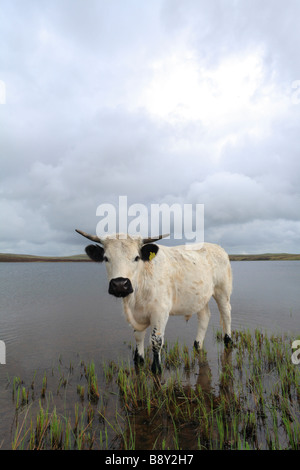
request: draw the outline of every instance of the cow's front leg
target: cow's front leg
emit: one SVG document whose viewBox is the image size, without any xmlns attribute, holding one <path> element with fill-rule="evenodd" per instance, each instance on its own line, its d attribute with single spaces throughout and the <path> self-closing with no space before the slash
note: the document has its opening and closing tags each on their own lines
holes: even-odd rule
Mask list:
<svg viewBox="0 0 300 470">
<path fill-rule="evenodd" d="M 151 369 L 154 374 L 161 374 L 162 369 L 161 368 L 161 351 L 164 341 L 164 334 L 165 328 L 167 321 L 167 317 L 163 317 L 155 321 L 151 322 L 152 329 L 151 334 L 151 340 L 153 356 L 153 360 Z"/>
<path fill-rule="evenodd" d="M 136 342 L 136 347 L 135 351 L 134 360 L 135 364 L 139 365 L 144 363 L 144 341 L 146 330 L 146 328 L 144 331 L 140 331 L 134 330 L 134 335 Z"/>
</svg>

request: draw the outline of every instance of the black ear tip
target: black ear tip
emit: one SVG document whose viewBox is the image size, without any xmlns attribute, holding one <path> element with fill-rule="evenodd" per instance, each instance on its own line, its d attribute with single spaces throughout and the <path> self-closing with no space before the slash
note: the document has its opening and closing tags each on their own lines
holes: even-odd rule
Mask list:
<svg viewBox="0 0 300 470">
<path fill-rule="evenodd" d="M 88 256 L 94 261 L 98 262 L 102 262 L 103 260 L 104 251 L 103 248 L 98 245 L 89 245 L 85 247 L 85 251 Z"/>
<path fill-rule="evenodd" d="M 154 244 L 152 244 L 150 248 L 150 251 L 153 251 L 156 255 L 159 249 L 159 246 Z"/>
<path fill-rule="evenodd" d="M 96 245 L 89 245 L 85 247 L 85 251 L 87 254 L 92 253 L 95 249 Z"/>
<path fill-rule="evenodd" d="M 143 261 L 151 261 L 151 260 L 157 253 L 159 249 L 159 246 L 154 244 L 150 244 L 150 243 L 142 246 L 141 251 L 141 257 Z"/>
</svg>

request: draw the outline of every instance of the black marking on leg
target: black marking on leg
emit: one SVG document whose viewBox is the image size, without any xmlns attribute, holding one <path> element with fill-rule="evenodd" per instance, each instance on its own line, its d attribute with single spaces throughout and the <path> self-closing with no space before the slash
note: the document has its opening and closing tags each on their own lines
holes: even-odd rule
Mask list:
<svg viewBox="0 0 300 470">
<path fill-rule="evenodd" d="M 152 373 L 155 374 L 161 374 L 162 372 L 161 365 L 159 359 L 159 354 L 157 352 L 153 352 L 153 360 L 151 368 Z"/>
<path fill-rule="evenodd" d="M 161 349 L 162 345 L 162 339 L 161 335 L 156 333 L 157 329 L 155 328 L 154 328 L 151 335 L 151 340 L 153 352 L 157 352 L 159 353 Z"/>
<path fill-rule="evenodd" d="M 226 347 L 231 347 L 233 346 L 233 342 L 231 338 L 228 334 L 225 334 L 224 339 L 224 343 Z"/>
<path fill-rule="evenodd" d="M 153 342 L 155 342 L 157 337 L 156 332 L 157 332 L 157 328 L 155 327 L 154 327 L 151 333 L 151 341 L 153 346 Z"/>
<path fill-rule="evenodd" d="M 143 365 L 144 363 L 144 359 L 139 353 L 137 347 L 135 350 L 134 359 L 134 363 L 137 365 Z"/>
<path fill-rule="evenodd" d="M 194 345 L 193 345 L 196 351 L 200 351 L 201 347 L 200 349 L 200 343 L 199 342 L 195 340 L 194 343 Z"/>
<path fill-rule="evenodd" d="M 161 370 L 160 357 L 160 353 L 162 346 L 162 338 L 160 335 L 156 334 L 157 330 L 158 329 L 154 327 L 151 335 L 151 339 L 153 355 L 153 360 L 151 369 L 154 374 L 161 374 L 162 368 Z"/>
</svg>

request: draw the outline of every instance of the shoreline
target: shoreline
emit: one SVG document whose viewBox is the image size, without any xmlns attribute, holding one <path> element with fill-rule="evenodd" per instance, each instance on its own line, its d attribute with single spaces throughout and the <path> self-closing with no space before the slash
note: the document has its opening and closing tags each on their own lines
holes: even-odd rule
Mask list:
<svg viewBox="0 0 300 470">
<path fill-rule="evenodd" d="M 10 254 L 0 253 L 0 262 L 88 262 L 92 261 L 85 255 L 80 255 L 61 257 L 57 256 L 57 257 L 44 256 L 28 255 Z"/>
<path fill-rule="evenodd" d="M 92 262 L 87 255 L 77 255 L 62 257 L 64 256 L 58 256 L 54 257 L 48 256 L 42 256 L 28 255 L 16 254 L 0 253 L 0 262 Z M 278 261 L 280 260 L 285 261 L 296 260 L 300 261 L 300 254 L 274 253 L 268 253 L 264 254 L 254 254 L 250 255 L 240 254 L 233 254 L 229 255 L 230 261 Z"/>
</svg>

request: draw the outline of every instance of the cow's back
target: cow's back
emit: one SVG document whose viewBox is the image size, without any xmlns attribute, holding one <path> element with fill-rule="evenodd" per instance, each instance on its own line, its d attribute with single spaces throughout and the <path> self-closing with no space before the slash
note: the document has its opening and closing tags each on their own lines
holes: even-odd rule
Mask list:
<svg viewBox="0 0 300 470">
<path fill-rule="evenodd" d="M 188 317 L 200 309 L 208 302 L 214 291 L 213 272 L 213 264 L 210 259 L 209 252 L 204 245 L 201 250 L 188 249 L 185 245 L 173 247 L 160 247 L 161 253 L 161 260 L 168 268 L 165 272 L 169 274 L 161 281 L 169 286 L 168 293 L 172 299 L 172 308 L 170 312 L 171 315 L 184 315 Z"/>
<path fill-rule="evenodd" d="M 230 295 L 232 288 L 232 279 L 230 262 L 227 254 L 223 248 L 218 245 L 209 243 L 203 243 L 201 249 L 192 249 L 193 245 L 188 246 L 184 245 L 173 247 L 161 247 L 165 261 L 169 267 L 168 271 L 169 279 L 173 293 L 173 310 L 177 314 L 187 307 L 192 309 L 196 304 L 198 309 L 200 304 L 206 304 L 217 288 L 224 288 Z"/>
<path fill-rule="evenodd" d="M 207 257 L 212 268 L 213 276 L 213 280 L 215 288 L 219 287 L 222 289 L 224 288 L 226 292 L 230 295 L 232 291 L 232 272 L 229 257 L 225 250 L 220 246 L 216 244 L 206 243 L 204 248 L 207 252 Z"/>
</svg>

